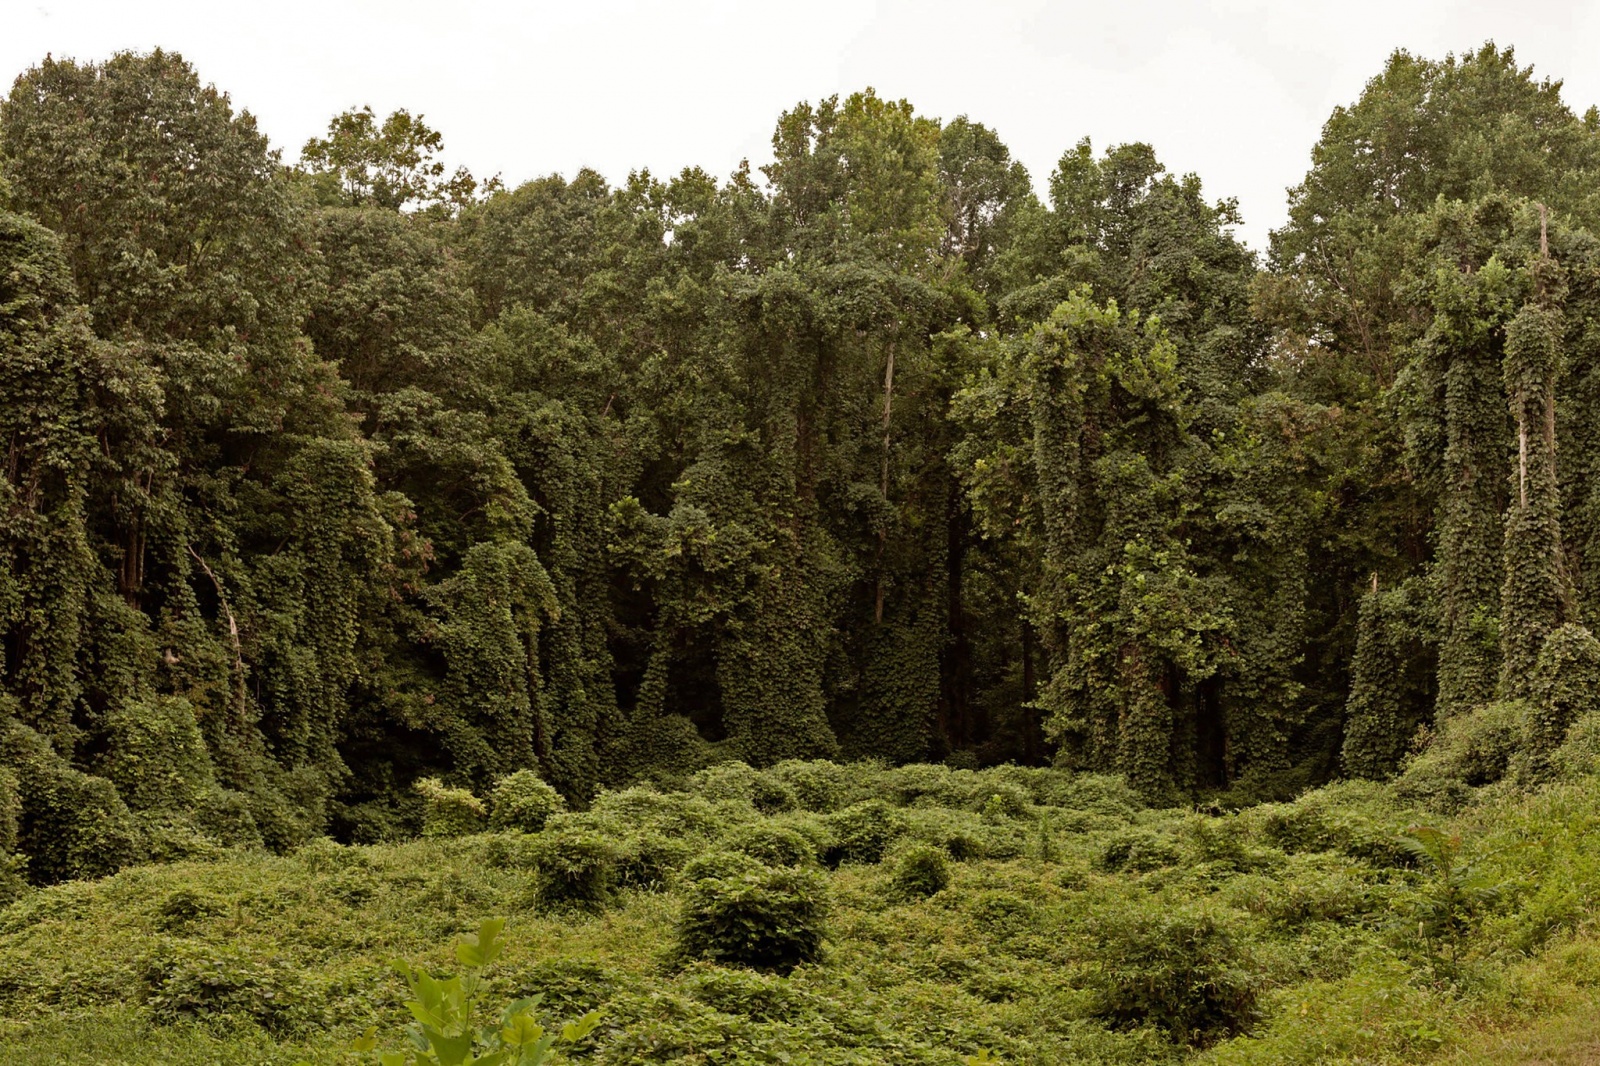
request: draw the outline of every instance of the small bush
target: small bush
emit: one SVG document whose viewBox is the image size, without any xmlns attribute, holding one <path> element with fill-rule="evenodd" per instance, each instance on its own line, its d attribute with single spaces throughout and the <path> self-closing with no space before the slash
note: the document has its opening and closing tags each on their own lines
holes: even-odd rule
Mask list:
<svg viewBox="0 0 1600 1066">
<path fill-rule="evenodd" d="M 1040 801 L 1046 805 L 1098 814 L 1121 819 L 1130 819 L 1147 805 L 1122 777 L 1111 775 L 1077 774 L 1057 770 L 1051 772 L 1040 787 Z"/>
<path fill-rule="evenodd" d="M 690 860 L 681 870 L 681 878 L 686 884 L 707 879 L 737 878 L 763 870 L 767 865 L 760 860 L 745 853 L 725 850 L 714 850 Z"/>
<path fill-rule="evenodd" d="M 824 760 L 787 760 L 776 764 L 763 772 L 762 776 L 792 794 L 801 808 L 815 812 L 827 812 L 839 809 L 856 797 L 858 789 L 850 781 L 854 768 Z"/>
<path fill-rule="evenodd" d="M 1414 866 L 1414 858 L 1396 836 L 1403 825 L 1393 807 L 1390 787 L 1369 781 L 1349 781 L 1306 794 L 1291 804 L 1266 805 L 1240 816 L 1240 822 L 1254 823 L 1264 841 L 1290 855 L 1332 851 L 1385 869 Z"/>
<path fill-rule="evenodd" d="M 39 733 L 15 724 L 0 739 L 0 756 L 14 771 L 19 785 L 20 807 L 17 836 L 19 849 L 27 856 L 30 878 L 41 884 L 106 876 L 145 857 L 143 841 L 131 813 L 110 781 L 74 770 Z"/>
<path fill-rule="evenodd" d="M 1600 773 L 1600 713 L 1591 712 L 1575 720 L 1569 729 L 1563 742 L 1550 757 L 1550 767 L 1557 776 L 1568 779 L 1574 779 Z"/>
<path fill-rule="evenodd" d="M 764 776 L 744 762 L 735 761 L 715 764 L 691 776 L 686 784 L 687 791 L 711 801 L 753 801 L 756 784 Z"/>
<path fill-rule="evenodd" d="M 214 788 L 201 793 L 194 811 L 195 822 L 202 832 L 225 847 L 244 849 L 258 849 L 264 847 L 263 837 L 251 812 L 248 796 L 234 790 Z"/>
<path fill-rule="evenodd" d="M 219 844 L 201 831 L 192 817 L 184 812 L 156 810 L 138 812 L 132 815 L 142 843 L 142 849 L 148 861 L 159 863 L 218 859 L 224 850 Z"/>
<path fill-rule="evenodd" d="M 1001 784 L 986 791 L 980 811 L 987 822 L 1000 823 L 1025 817 L 1030 813 L 1031 801 L 1028 793 L 1015 785 Z"/>
<path fill-rule="evenodd" d="M 466 789 L 446 787 L 438 779 L 426 778 L 417 781 L 413 788 L 424 800 L 423 837 L 456 837 L 482 832 L 488 823 L 488 812 L 483 802 Z"/>
<path fill-rule="evenodd" d="M 371 866 L 371 861 L 363 851 L 354 847 L 347 847 L 327 837 L 322 837 L 311 841 L 299 848 L 294 854 L 312 873 L 331 872 L 354 868 L 364 868 Z"/>
<path fill-rule="evenodd" d="M 730 818 L 727 806 L 719 807 L 698 796 L 685 793 L 661 793 L 645 787 L 633 787 L 627 789 L 601 793 L 594 801 L 588 815 L 591 820 L 604 821 L 626 831 L 648 830 L 670 837 L 710 837 L 721 831 Z M 749 808 L 743 808 L 745 818 L 751 817 Z"/>
<path fill-rule="evenodd" d="M 930 897 L 948 887 L 951 881 L 950 858 L 944 850 L 926 845 L 914 845 L 897 858 L 891 884 L 895 896 L 903 900 L 912 900 Z"/>
<path fill-rule="evenodd" d="M 319 1027 L 326 1022 L 319 1007 L 320 997 L 298 968 L 248 948 L 216 945 L 183 946 L 153 963 L 147 973 L 147 1005 L 154 1020 L 166 1024 L 187 1020 L 222 1022 L 248 1020 L 277 1035 L 291 1034 Z"/>
<path fill-rule="evenodd" d="M 733 876 L 704 878 L 689 882 L 677 928 L 679 956 L 786 973 L 802 963 L 815 961 L 821 954 L 828 908 L 825 881 L 812 871 L 762 868 Z"/>
<path fill-rule="evenodd" d="M 23 810 L 20 782 L 15 772 L 5 767 L 0 767 L 0 853 L 13 853 L 19 845 L 20 822 Z"/>
<path fill-rule="evenodd" d="M 906 832 L 906 822 L 882 800 L 869 800 L 828 816 L 827 825 L 833 837 L 824 857 L 830 866 L 837 866 L 845 862 L 868 864 L 880 862 L 890 844 Z"/>
<path fill-rule="evenodd" d="M 1411 759 L 1395 783 L 1395 792 L 1400 798 L 1428 803 L 1442 810 L 1458 809 L 1470 799 L 1470 789 L 1501 781 L 1515 756 L 1526 748 L 1529 723 L 1534 714 L 1532 706 L 1519 700 L 1487 704 L 1456 715 L 1441 723 L 1424 750 Z"/>
<path fill-rule="evenodd" d="M 1033 931 L 1037 918 L 1037 910 L 1033 904 L 1011 892 L 1000 890 L 991 890 L 977 894 L 968 905 L 968 911 L 977 926 L 989 936 L 997 938 L 1004 938 Z"/>
<path fill-rule="evenodd" d="M 176 697 L 156 697 L 146 700 L 123 700 L 105 718 L 106 755 L 96 763 L 96 770 L 112 782 L 131 810 L 188 810 L 202 793 L 214 787 L 212 762 L 189 701 Z"/>
<path fill-rule="evenodd" d="M 490 800 L 489 828 L 496 831 L 519 830 L 529 833 L 541 832 L 551 816 L 565 809 L 565 799 L 532 770 L 524 769 L 502 777 L 497 781 Z"/>
<path fill-rule="evenodd" d="M 694 852 L 686 841 L 649 831 L 629 835 L 619 849 L 618 877 L 621 884 L 631 887 L 652 890 L 665 888 Z"/>
<path fill-rule="evenodd" d="M 611 901 L 621 880 L 621 851 L 612 841 L 596 833 L 579 830 L 545 832 L 532 840 L 530 847 L 531 857 L 538 875 L 537 898 L 545 906 L 599 911 Z"/>
<path fill-rule="evenodd" d="M 1207 911 L 1159 902 L 1098 915 L 1092 923 L 1099 964 L 1090 974 L 1089 986 L 1095 998 L 1093 1014 L 1119 1027 L 1158 1026 L 1180 1040 L 1199 1046 L 1247 1030 L 1255 1016 L 1258 983 L 1250 960 L 1227 929 Z"/>
<path fill-rule="evenodd" d="M 806 865 L 817 861 L 818 851 L 815 843 L 796 829 L 769 823 L 759 823 L 739 828 L 723 841 L 725 849 L 749 855 L 767 865 L 775 867 L 793 867 Z"/>
<path fill-rule="evenodd" d="M 743 762 L 718 763 L 693 775 L 686 784 L 687 791 L 714 803 L 749 803 L 760 813 L 773 814 L 794 810 L 801 805 L 793 788 L 785 781 L 766 773 L 759 772 Z"/>
<path fill-rule="evenodd" d="M 203 921 L 226 914 L 228 908 L 224 900 L 195 889 L 184 887 L 167 893 L 154 907 L 154 925 L 164 932 L 182 932 Z"/>
<path fill-rule="evenodd" d="M 558 1013 L 584 1012 L 593 1009 L 613 996 L 623 985 L 621 975 L 589 959 L 571 958 L 542 959 L 526 969 L 497 981 L 497 989 L 518 998 L 540 996 L 542 1006 Z"/>
<path fill-rule="evenodd" d="M 724 1014 L 742 1016 L 758 1022 L 802 1022 L 810 1012 L 806 999 L 783 978 L 755 972 L 708 967 L 702 965 L 684 981 L 690 996 Z"/>
<path fill-rule="evenodd" d="M 1182 860 L 1182 852 L 1176 841 L 1169 836 L 1146 830 L 1129 830 L 1111 835 L 1103 846 L 1097 859 L 1096 867 L 1106 872 L 1146 872 L 1175 865 Z"/>
</svg>

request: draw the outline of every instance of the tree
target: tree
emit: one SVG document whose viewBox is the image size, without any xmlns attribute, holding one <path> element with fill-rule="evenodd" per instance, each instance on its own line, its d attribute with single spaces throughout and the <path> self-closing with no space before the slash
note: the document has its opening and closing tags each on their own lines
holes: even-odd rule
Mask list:
<svg viewBox="0 0 1600 1066">
<path fill-rule="evenodd" d="M 411 205 L 425 210 L 454 211 L 471 202 L 479 184 L 463 167 L 446 176 L 445 165 L 435 158 L 443 146 L 442 135 L 425 124 L 424 117 L 401 108 L 379 123 L 369 105 L 358 109 L 344 112 L 330 121 L 326 138 L 310 138 L 301 151 L 301 166 L 310 176 L 319 201 L 326 205 L 372 206 L 397 212 Z"/>
</svg>

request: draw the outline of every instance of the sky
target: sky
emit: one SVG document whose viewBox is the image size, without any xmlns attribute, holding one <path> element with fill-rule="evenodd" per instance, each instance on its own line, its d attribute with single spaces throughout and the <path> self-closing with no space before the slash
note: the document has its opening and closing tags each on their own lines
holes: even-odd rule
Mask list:
<svg viewBox="0 0 1600 1066">
<path fill-rule="evenodd" d="M 444 135 L 446 162 L 515 183 L 589 166 L 617 182 L 641 167 L 663 177 L 694 164 L 723 177 L 746 157 L 756 166 L 770 158 L 770 134 L 778 116 L 797 102 L 874 87 L 882 97 L 909 99 L 919 113 L 947 119 L 963 114 L 996 130 L 1042 190 L 1060 154 L 1087 135 L 1098 150 L 1129 141 L 1148 141 L 1171 171 L 1199 173 L 1209 198 L 1236 197 L 1245 220 L 1239 235 L 1258 250 L 1286 216 L 1286 191 L 1303 177 L 1322 125 L 1336 105 L 1352 103 L 1396 47 L 1430 57 L 1474 49 L 1486 40 L 1516 47 L 1519 62 L 1565 84 L 1564 98 L 1579 113 L 1600 100 L 1600 3 L 1547 0 L 1122 0 L 1087 3 L 1040 0 L 765 0 L 595 0 L 555 3 L 538 0 L 273 0 L 0 0 L 0 87 L 44 57 L 102 60 L 118 50 L 173 49 L 254 116 L 288 162 L 342 110 L 369 104 L 380 116 L 405 107 Z"/>
</svg>

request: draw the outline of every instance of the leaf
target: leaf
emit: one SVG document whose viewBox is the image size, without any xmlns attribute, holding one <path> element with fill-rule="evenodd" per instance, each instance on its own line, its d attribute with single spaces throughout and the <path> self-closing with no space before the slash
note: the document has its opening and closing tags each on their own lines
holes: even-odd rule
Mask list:
<svg viewBox="0 0 1600 1066">
<path fill-rule="evenodd" d="M 352 1043 L 350 1050 L 357 1053 L 366 1053 L 375 1049 L 377 1041 L 377 1035 L 376 1025 L 370 1026 L 362 1036 Z"/>
<path fill-rule="evenodd" d="M 456 946 L 456 956 L 464 967 L 480 968 L 489 964 L 499 957 L 502 947 L 498 938 L 506 923 L 505 918 L 491 918 L 482 922 L 477 933 L 469 936 L 458 942 Z"/>
<path fill-rule="evenodd" d="M 596 1010 L 591 1010 L 578 1019 L 563 1026 L 561 1033 L 561 1038 L 563 1042 L 571 1044 L 583 1039 L 593 1032 L 598 1026 L 601 1020 L 601 1014 Z"/>
</svg>

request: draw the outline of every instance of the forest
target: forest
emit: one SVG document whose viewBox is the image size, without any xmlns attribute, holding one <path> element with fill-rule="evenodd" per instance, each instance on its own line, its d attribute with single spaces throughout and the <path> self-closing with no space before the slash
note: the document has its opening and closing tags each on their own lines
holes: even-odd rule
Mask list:
<svg viewBox="0 0 1600 1066">
<path fill-rule="evenodd" d="M 446 168 L 444 135 L 414 113 L 346 110 L 288 164 L 245 110 L 169 51 L 39 62 L 0 104 L 0 890 L 0 959 L 0 1002 L 13 1018 L 143 995 L 157 1020 L 223 1013 L 271 1039 L 355 1024 L 367 1002 L 313 1023 L 247 1007 L 294 968 L 241 959 L 235 1001 L 150 945 L 74 977 L 71 919 L 115 928 L 119 893 L 165 892 L 154 930 L 248 928 L 249 899 L 208 879 L 316 887 L 356 908 L 399 895 L 413 866 L 458 870 L 412 892 L 439 942 L 526 903 L 603 954 L 672 924 L 664 902 L 744 878 L 803 912 L 832 883 L 836 958 L 944 928 L 925 908 L 889 931 L 873 897 L 935 902 L 977 877 L 974 958 L 1037 937 L 1048 914 L 1146 885 L 1148 914 L 1077 935 L 1074 959 L 977 978 L 949 958 L 928 963 L 989 1006 L 1045 996 L 1051 967 L 1083 1002 L 1040 1004 L 1033 1020 L 963 1014 L 972 1036 L 921 1026 L 933 1000 L 861 1007 L 865 991 L 706 968 L 670 980 L 767 1035 L 722 1048 L 649 1029 L 660 995 L 592 963 L 522 977 L 578 1014 L 627 985 L 635 1015 L 599 1032 L 599 1062 L 789 1062 L 759 1049 L 830 1032 L 813 1062 L 1006 1062 L 1391 1061 L 1224 1051 L 1311 981 L 1335 1004 L 1341 951 L 1371 967 L 1361 995 L 1426 996 L 1441 1019 L 1472 981 L 1472 946 L 1538 953 L 1591 927 L 1600 884 L 1583 873 L 1546 894 L 1526 869 L 1477 888 L 1444 819 L 1472 837 L 1541 818 L 1550 876 L 1600 832 L 1592 775 L 1600 760 L 1600 109 L 1579 114 L 1510 50 L 1489 44 L 1438 60 L 1396 52 L 1353 102 L 1332 112 L 1264 254 L 1240 242 L 1238 205 L 1165 168 L 1151 145 L 1073 143 L 1037 182 L 981 121 L 933 118 L 869 90 L 800 103 L 776 118 L 770 165 L 607 180 L 588 170 L 515 184 Z M 1252 957 L 1200 902 L 1182 935 L 1163 925 L 1161 891 L 1217 899 L 1275 930 Z M 1417 1061 L 1455 1036 L 1381 1030 L 1394 1061 Z M 808 940 L 754 966 L 804 980 L 820 949 Z M 903 1012 L 902 1045 L 838 1010 Z M 1206 985 L 1144 1002 L 1162 965 Z M 1143 959 L 1123 984 L 1083 962 L 1113 956 Z M 1600 945 L 1589 950 L 1572 987 L 1600 987 Z M 202 1027 L 193 1056 L 102 1061 L 218 1062 Z M 1396 907 L 1422 941 L 1394 948 Z M 1355 930 L 1305 947 L 1316 922 Z M 1519 1018 L 1502 983 L 1489 1016 Z M 1081 1027 L 1046 1038 L 1052 1010 Z M 1186 946 L 1174 962 L 1147 929 Z"/>
</svg>

